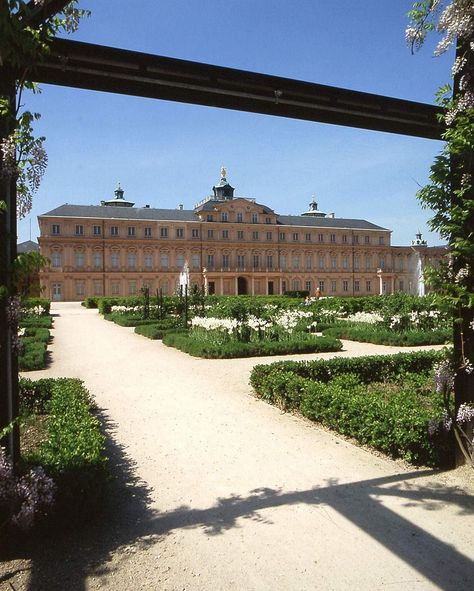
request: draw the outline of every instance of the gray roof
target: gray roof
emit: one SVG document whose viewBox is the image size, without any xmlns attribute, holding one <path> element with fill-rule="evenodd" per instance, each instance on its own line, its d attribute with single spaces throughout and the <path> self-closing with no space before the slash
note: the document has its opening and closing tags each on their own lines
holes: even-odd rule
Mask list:
<svg viewBox="0 0 474 591">
<path fill-rule="evenodd" d="M 107 219 L 143 220 L 158 221 L 180 221 L 185 222 L 198 221 L 197 212 L 193 210 L 125 207 L 81 205 L 64 204 L 38 217 L 61 217 Z M 297 216 L 278 216 L 278 224 L 280 225 L 327 228 L 368 230 L 388 230 L 365 220 L 325 217 Z M 268 208 L 268 213 L 273 211 Z"/>
<path fill-rule="evenodd" d="M 38 243 L 29 240 L 24 242 L 17 244 L 17 252 L 18 254 L 22 254 L 34 251 L 39 251 L 39 247 Z"/>
</svg>

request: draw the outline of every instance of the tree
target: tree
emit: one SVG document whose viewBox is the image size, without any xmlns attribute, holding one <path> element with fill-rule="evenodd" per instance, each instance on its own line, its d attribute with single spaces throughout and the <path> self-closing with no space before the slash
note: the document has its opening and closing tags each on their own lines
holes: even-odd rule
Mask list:
<svg viewBox="0 0 474 591">
<path fill-rule="evenodd" d="M 32 124 L 40 116 L 27 111 L 22 111 L 21 98 L 23 89 L 37 90 L 36 85 L 27 81 L 32 65 L 38 62 L 47 53 L 49 44 L 59 31 L 73 32 L 86 11 L 76 9 L 76 0 L 0 0 L 0 431 L 14 420 L 18 413 L 17 403 L 18 381 L 17 362 L 13 345 L 16 337 L 19 308 L 14 278 L 14 262 L 16 258 L 16 219 L 27 214 L 31 208 L 32 196 L 38 188 L 47 163 L 47 158 L 43 146 L 43 138 L 34 138 Z M 8 450 L 14 462 L 17 456 L 19 444 L 17 427 L 9 431 L 6 440 Z"/>
<path fill-rule="evenodd" d="M 450 248 L 450 262 L 439 269 L 431 270 L 430 279 L 440 294 L 440 303 L 452 313 L 454 345 L 452 373 L 450 377 L 445 367 L 440 367 L 437 379 L 439 389 L 448 393 L 451 381 L 454 386 L 455 401 L 454 410 L 450 407 L 448 397 L 446 411 L 451 422 L 462 454 L 458 459 L 467 459 L 474 467 L 472 424 L 474 412 L 474 174 L 474 0 L 425 0 L 415 3 L 410 14 L 411 22 L 405 33 L 413 51 L 421 47 L 429 31 L 436 31 L 442 35 L 435 52 L 438 56 L 452 46 L 456 46 L 456 55 L 452 72 L 453 84 L 441 88 L 436 99 L 445 109 L 445 121 L 447 129 L 443 137 L 445 146 L 431 167 L 430 183 L 418 192 L 418 197 L 424 207 L 432 209 L 434 214 L 429 223 L 431 228 L 448 240 Z"/>
</svg>

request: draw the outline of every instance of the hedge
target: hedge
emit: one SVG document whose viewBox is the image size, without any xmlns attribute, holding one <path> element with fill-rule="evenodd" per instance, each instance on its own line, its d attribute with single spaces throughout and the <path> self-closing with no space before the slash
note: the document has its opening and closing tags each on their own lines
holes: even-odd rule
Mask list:
<svg viewBox="0 0 474 591">
<path fill-rule="evenodd" d="M 446 357 L 445 351 L 419 351 L 410 353 L 400 353 L 393 355 L 366 356 L 351 358 L 342 357 L 326 360 L 298 361 L 281 361 L 264 365 L 256 365 L 253 369 L 250 376 L 250 384 L 259 393 L 267 376 L 276 371 L 283 372 L 291 372 L 301 377 L 326 383 L 335 377 L 350 373 L 357 375 L 359 382 L 366 384 L 376 381 L 393 380 L 407 373 L 429 373 L 435 364 Z"/>
<path fill-rule="evenodd" d="M 24 311 L 31 308 L 31 309 L 40 306 L 44 309 L 44 315 L 50 315 L 50 306 L 51 304 L 50 300 L 43 298 L 26 298 L 21 300 L 21 306 Z"/>
<path fill-rule="evenodd" d="M 45 328 L 50 329 L 52 326 L 52 316 L 30 316 L 28 317 L 23 317 L 20 321 L 19 326 L 22 328 Z"/>
<path fill-rule="evenodd" d="M 18 365 L 20 371 L 29 371 L 42 369 L 46 367 L 47 363 L 47 350 L 46 343 L 39 341 L 28 339 L 22 339 L 24 347 L 23 354 L 18 357 Z"/>
<path fill-rule="evenodd" d="M 157 340 L 162 339 L 165 334 L 170 331 L 176 331 L 176 321 L 173 319 L 166 319 L 161 321 L 156 321 L 152 322 L 154 323 L 137 325 L 134 332 L 141 335 L 153 340 Z"/>
<path fill-rule="evenodd" d="M 92 413 L 92 407 L 89 394 L 80 380 L 65 378 L 42 383 L 40 389 L 45 411 L 48 416 L 47 429 L 48 437 L 38 450 L 28 455 L 26 461 L 33 465 L 42 465 L 48 475 L 53 478 L 58 488 L 54 513 L 60 518 L 82 518 L 91 514 L 100 506 L 108 476 L 107 461 L 105 454 L 105 438 L 100 429 L 100 422 Z"/>
<path fill-rule="evenodd" d="M 412 330 L 399 332 L 379 327 L 355 326 L 343 326 L 342 325 L 322 329 L 323 334 L 329 336 L 347 340 L 351 340 L 391 346 L 414 346 L 444 344 L 449 343 L 452 339 L 452 329 L 439 329 L 427 331 L 419 330 Z"/>
<path fill-rule="evenodd" d="M 310 340 L 267 341 L 251 342 L 247 343 L 233 340 L 223 344 L 215 344 L 194 339 L 190 337 L 188 331 L 171 331 L 163 336 L 163 343 L 168 346 L 172 346 L 193 356 L 207 358 L 232 358 L 307 353 L 332 352 L 342 350 L 342 344 L 339 340 L 331 337 L 316 337 Z"/>
<path fill-rule="evenodd" d="M 440 434 L 433 438 L 428 432 L 428 421 L 441 416 L 443 401 L 433 388 L 429 394 L 423 393 L 422 380 L 428 381 L 427 377 L 407 374 L 394 385 L 380 382 L 362 383 L 357 374 L 338 375 L 326 383 L 303 377 L 285 369 L 276 369 L 272 363 L 273 371 L 260 376 L 258 387 L 253 386 L 260 397 L 286 410 L 297 410 L 310 419 L 321 423 L 395 458 L 402 458 L 413 463 L 442 467 L 450 465 L 452 458 L 453 442 L 451 436 Z"/>
</svg>

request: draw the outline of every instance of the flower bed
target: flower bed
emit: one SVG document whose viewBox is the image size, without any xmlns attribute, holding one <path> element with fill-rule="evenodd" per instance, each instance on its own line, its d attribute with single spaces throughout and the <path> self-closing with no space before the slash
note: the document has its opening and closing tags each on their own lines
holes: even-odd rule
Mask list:
<svg viewBox="0 0 474 591">
<path fill-rule="evenodd" d="M 358 326 L 336 326 L 324 329 L 322 334 L 346 340 L 351 340 L 391 346 L 416 346 L 446 344 L 452 341 L 452 329 L 445 328 L 441 328 L 424 331 L 415 329 L 409 330 L 405 330 L 400 332 L 386 328 L 366 324 L 362 324 Z"/>
</svg>

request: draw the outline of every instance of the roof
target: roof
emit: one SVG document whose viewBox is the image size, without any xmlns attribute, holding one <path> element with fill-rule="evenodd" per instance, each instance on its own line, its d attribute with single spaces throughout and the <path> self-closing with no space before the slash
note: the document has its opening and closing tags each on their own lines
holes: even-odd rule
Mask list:
<svg viewBox="0 0 474 591">
<path fill-rule="evenodd" d="M 67 217 L 78 218 L 113 219 L 163 221 L 178 221 L 187 222 L 198 221 L 197 212 L 193 210 L 177 209 L 165 209 L 141 207 L 141 208 L 106 206 L 80 205 L 64 204 L 38 217 Z M 367 230 L 388 230 L 365 220 L 327 217 L 295 216 L 278 216 L 278 225 L 329 228 Z M 200 210 L 213 209 L 217 203 L 210 201 L 211 207 L 201 207 Z M 274 212 L 265 206 L 255 204 L 268 210 L 269 214 Z"/>
<path fill-rule="evenodd" d="M 34 251 L 39 251 L 39 247 L 38 243 L 29 240 L 24 242 L 17 244 L 17 252 L 18 254 L 22 254 Z"/>
</svg>

